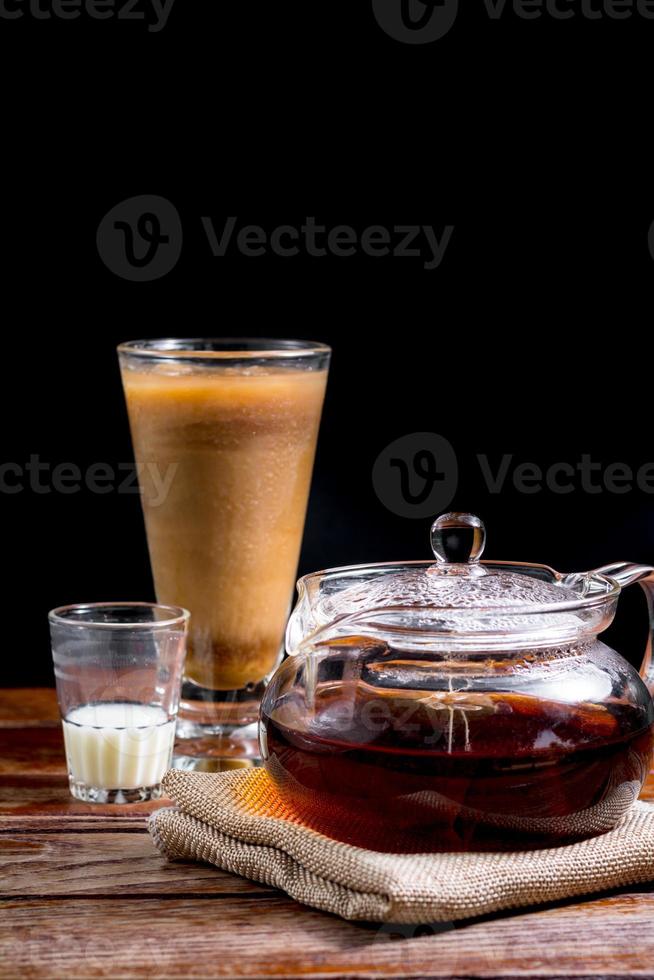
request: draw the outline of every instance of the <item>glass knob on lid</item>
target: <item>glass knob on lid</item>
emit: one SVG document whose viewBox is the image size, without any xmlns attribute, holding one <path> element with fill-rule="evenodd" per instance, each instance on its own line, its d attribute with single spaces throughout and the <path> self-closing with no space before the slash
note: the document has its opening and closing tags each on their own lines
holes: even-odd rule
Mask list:
<svg viewBox="0 0 654 980">
<path fill-rule="evenodd" d="M 485 548 L 486 538 L 485 526 L 479 517 L 466 513 L 453 512 L 440 515 L 431 526 L 431 544 L 432 550 L 438 562 L 448 564 L 475 563 L 479 562 Z"/>
</svg>

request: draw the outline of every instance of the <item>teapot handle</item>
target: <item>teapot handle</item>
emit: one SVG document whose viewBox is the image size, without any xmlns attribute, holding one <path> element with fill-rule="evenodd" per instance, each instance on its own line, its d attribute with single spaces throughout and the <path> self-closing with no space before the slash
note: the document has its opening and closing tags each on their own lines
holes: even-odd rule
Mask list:
<svg viewBox="0 0 654 980">
<path fill-rule="evenodd" d="M 640 670 L 640 675 L 651 693 L 654 697 L 654 663 L 652 662 L 654 633 L 654 567 L 624 562 L 620 562 L 605 566 L 596 570 L 598 573 L 617 581 L 622 588 L 637 582 L 646 594 L 649 618 L 649 630 L 647 643 L 643 661 Z"/>
</svg>

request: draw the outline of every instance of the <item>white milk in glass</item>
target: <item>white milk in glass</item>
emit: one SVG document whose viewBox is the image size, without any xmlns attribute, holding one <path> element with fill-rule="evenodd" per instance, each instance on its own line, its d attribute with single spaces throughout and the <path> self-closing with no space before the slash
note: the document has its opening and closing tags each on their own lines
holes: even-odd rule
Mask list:
<svg viewBox="0 0 654 980">
<path fill-rule="evenodd" d="M 159 706 L 108 702 L 82 706 L 71 710 L 63 721 L 64 738 L 69 771 L 73 780 L 95 788 L 111 790 L 151 787 L 159 783 L 170 765 L 175 735 L 175 724 Z"/>
</svg>

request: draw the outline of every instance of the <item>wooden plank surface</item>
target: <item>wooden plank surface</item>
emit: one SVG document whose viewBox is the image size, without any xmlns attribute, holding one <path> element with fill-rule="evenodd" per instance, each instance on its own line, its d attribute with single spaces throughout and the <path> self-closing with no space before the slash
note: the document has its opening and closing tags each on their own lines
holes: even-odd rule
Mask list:
<svg viewBox="0 0 654 980">
<path fill-rule="evenodd" d="M 18 689 L 12 688 L 0 689 L 0 728 L 6 727 L 13 728 L 27 728 L 34 727 L 43 728 L 47 726 L 59 728 L 60 722 L 59 711 L 54 691 L 49 688 Z"/>
<path fill-rule="evenodd" d="M 654 901 L 651 896 L 633 896 L 474 923 L 461 928 L 442 927 L 418 930 L 357 925 L 298 905 L 285 897 L 274 895 L 267 897 L 101 899 L 0 901 L 0 976 L 7 977 L 281 977 L 545 977 L 652 976 L 654 957 Z"/>
<path fill-rule="evenodd" d="M 51 898 L 78 896 L 117 896 L 160 895 L 165 896 L 264 893 L 276 894 L 273 890 L 206 865 L 164 861 L 153 846 L 149 836 L 144 833 L 112 832 L 106 828 L 104 833 L 75 832 L 61 833 L 5 833 L 0 840 L 0 851 L 2 855 L 2 877 L 1 892 L 4 897 L 47 896 Z"/>
<path fill-rule="evenodd" d="M 115 806 L 97 804 L 85 804 L 70 797 L 67 775 L 47 776 L 20 773 L 14 776 L 0 775 L 0 831 L 15 829 L 77 829 L 100 827 L 109 822 L 109 826 L 114 828 L 142 830 L 150 813 L 159 806 L 171 804 L 167 799 L 140 804 Z"/>
<path fill-rule="evenodd" d="M 107 807 L 77 803 L 69 795 L 53 691 L 1 692 L 0 708 L 0 978 L 19 977 L 304 977 L 308 978 L 421 977 L 654 977 L 654 892 L 646 887 L 462 924 L 430 927 L 380 926 L 352 923 L 303 907 L 277 891 L 200 864 L 170 863 L 159 856 L 144 828 L 150 811 L 167 801 L 127 807 Z M 654 780 L 650 779 L 643 797 L 654 799 Z"/>
</svg>

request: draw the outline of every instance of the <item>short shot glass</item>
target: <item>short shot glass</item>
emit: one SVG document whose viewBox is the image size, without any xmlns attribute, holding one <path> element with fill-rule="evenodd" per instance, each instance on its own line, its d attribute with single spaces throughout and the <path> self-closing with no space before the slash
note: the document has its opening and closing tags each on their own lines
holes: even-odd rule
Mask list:
<svg viewBox="0 0 654 980">
<path fill-rule="evenodd" d="M 181 607 L 147 603 L 96 603 L 62 606 L 48 613 L 57 692 L 62 722 L 71 795 L 82 801 L 102 803 L 137 803 L 162 796 L 161 780 L 171 761 L 186 648 L 189 613 Z"/>
</svg>

